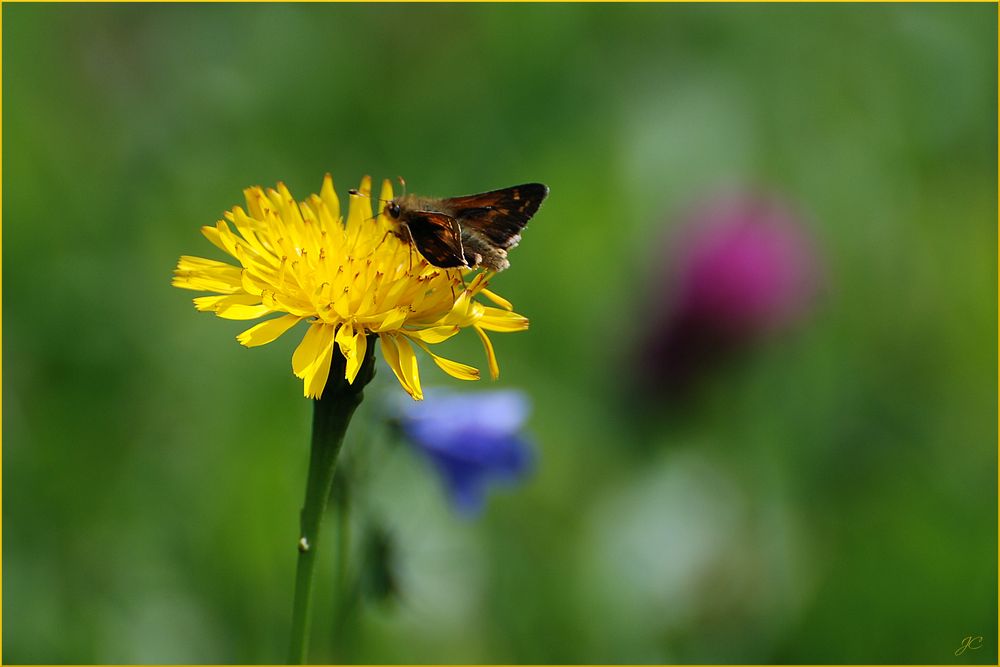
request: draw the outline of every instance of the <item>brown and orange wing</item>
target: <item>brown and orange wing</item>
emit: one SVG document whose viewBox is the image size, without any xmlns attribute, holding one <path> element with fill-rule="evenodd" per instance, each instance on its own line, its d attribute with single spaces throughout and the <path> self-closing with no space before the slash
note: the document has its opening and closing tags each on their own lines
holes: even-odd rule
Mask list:
<svg viewBox="0 0 1000 667">
<path fill-rule="evenodd" d="M 431 211 L 417 211 L 406 214 L 405 221 L 414 245 L 420 254 L 432 265 L 442 268 L 452 268 L 467 265 L 463 250 L 460 227 L 456 219 L 443 213 Z"/>
<path fill-rule="evenodd" d="M 451 198 L 442 200 L 461 226 L 478 231 L 503 250 L 517 244 L 519 234 L 530 218 L 534 215 L 549 192 L 548 187 L 539 183 L 530 183 L 478 194 Z"/>
</svg>

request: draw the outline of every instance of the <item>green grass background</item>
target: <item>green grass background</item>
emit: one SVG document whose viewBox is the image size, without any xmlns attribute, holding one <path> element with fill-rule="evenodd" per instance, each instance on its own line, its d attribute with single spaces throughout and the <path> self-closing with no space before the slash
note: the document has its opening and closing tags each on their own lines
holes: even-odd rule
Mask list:
<svg viewBox="0 0 1000 667">
<path fill-rule="evenodd" d="M 376 520 L 393 536 L 401 597 L 393 604 L 362 603 L 346 633 L 331 628 L 333 552 L 321 557 L 312 657 L 360 662 L 600 663 L 604 662 L 995 663 L 997 658 L 997 9 L 995 5 L 271 5 L 3 5 L 3 662 L 275 663 L 285 659 L 294 569 L 297 512 L 303 495 L 310 409 L 289 366 L 298 331 L 265 348 L 245 350 L 232 339 L 245 325 L 194 312 L 189 294 L 168 285 L 178 255 L 220 256 L 197 231 L 240 200 L 242 187 L 283 181 L 302 199 L 331 171 L 341 194 L 367 172 L 378 178 L 404 175 L 412 192 L 449 196 L 539 179 L 552 193 L 494 287 L 533 321 L 529 333 L 495 336 L 504 385 L 529 392 L 540 465 L 526 485 L 493 494 L 483 517 L 469 522 L 452 514 L 432 473 L 407 450 L 384 443 L 377 408 L 399 390 L 384 364 L 349 437 L 347 457 L 365 461 L 353 519 L 356 536 Z M 804 213 L 821 248 L 827 286 L 811 320 L 800 331 L 717 370 L 680 406 L 630 395 L 636 341 L 648 322 L 649 277 L 665 257 L 661 241 L 681 209 L 722 192 L 745 188 L 776 192 Z M 452 357 L 484 364 L 474 335 L 449 346 Z M 424 358 L 424 384 L 456 386 Z M 953 654 L 968 635 L 983 635 L 982 649 Z"/>
</svg>

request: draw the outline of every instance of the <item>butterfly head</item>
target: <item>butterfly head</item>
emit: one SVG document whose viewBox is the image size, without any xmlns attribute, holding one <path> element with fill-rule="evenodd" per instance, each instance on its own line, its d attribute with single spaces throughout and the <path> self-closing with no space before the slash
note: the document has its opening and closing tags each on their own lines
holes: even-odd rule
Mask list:
<svg viewBox="0 0 1000 667">
<path fill-rule="evenodd" d="M 388 202 L 385 207 L 385 213 L 390 217 L 394 219 L 399 219 L 401 215 L 401 208 L 397 200 L 393 199 Z"/>
</svg>

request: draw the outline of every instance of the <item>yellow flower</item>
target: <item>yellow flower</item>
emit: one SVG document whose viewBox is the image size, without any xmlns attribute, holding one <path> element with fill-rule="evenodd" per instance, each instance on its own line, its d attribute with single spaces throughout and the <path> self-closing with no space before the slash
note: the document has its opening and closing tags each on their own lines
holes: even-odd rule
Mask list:
<svg viewBox="0 0 1000 667">
<path fill-rule="evenodd" d="M 191 256 L 180 257 L 172 285 L 217 294 L 194 298 L 195 307 L 227 319 L 250 320 L 274 314 L 282 314 L 257 324 L 236 336 L 243 346 L 253 347 L 272 342 L 302 320 L 309 320 L 308 330 L 292 356 L 293 373 L 304 380 L 304 396 L 319 399 L 326 384 L 336 347 L 346 360 L 346 380 L 353 384 L 367 350 L 369 332 L 378 335 L 383 356 L 406 391 L 419 401 L 422 394 L 414 346 L 422 348 L 443 371 L 462 380 L 480 379 L 476 368 L 435 355 L 429 348 L 470 327 L 478 334 L 485 349 L 491 376 L 495 379 L 500 371 L 487 331 L 510 332 L 528 329 L 528 319 L 512 311 L 511 304 L 486 288 L 492 274 L 481 271 L 466 286 L 461 270 L 433 267 L 410 246 L 389 233 L 394 224 L 381 213 L 372 215 L 371 179 L 366 176 L 357 192 L 352 190 L 345 224 L 330 175 L 326 175 L 320 192 L 297 204 L 285 185 L 279 183 L 276 189 L 249 188 L 244 191 L 247 209 L 238 206 L 225 213 L 226 220 L 202 228 L 203 235 L 242 266 Z M 381 200 L 393 199 L 391 183 L 383 181 Z M 500 308 L 488 306 L 475 300 L 481 295 Z"/>
</svg>

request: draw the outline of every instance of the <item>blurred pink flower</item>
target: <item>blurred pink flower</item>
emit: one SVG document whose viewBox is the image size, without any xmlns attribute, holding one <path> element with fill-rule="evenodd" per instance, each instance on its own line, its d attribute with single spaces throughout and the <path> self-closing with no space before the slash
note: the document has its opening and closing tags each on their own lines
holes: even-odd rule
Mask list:
<svg viewBox="0 0 1000 667">
<path fill-rule="evenodd" d="M 812 239 L 800 221 L 783 204 L 771 199 L 744 196 L 719 200 L 699 208 L 684 221 L 663 255 L 661 272 L 654 279 L 651 328 L 641 354 L 649 384 L 663 386 L 685 384 L 695 372 L 716 357 L 775 333 L 788 330 L 808 313 L 820 283 L 817 254 Z"/>
</svg>

